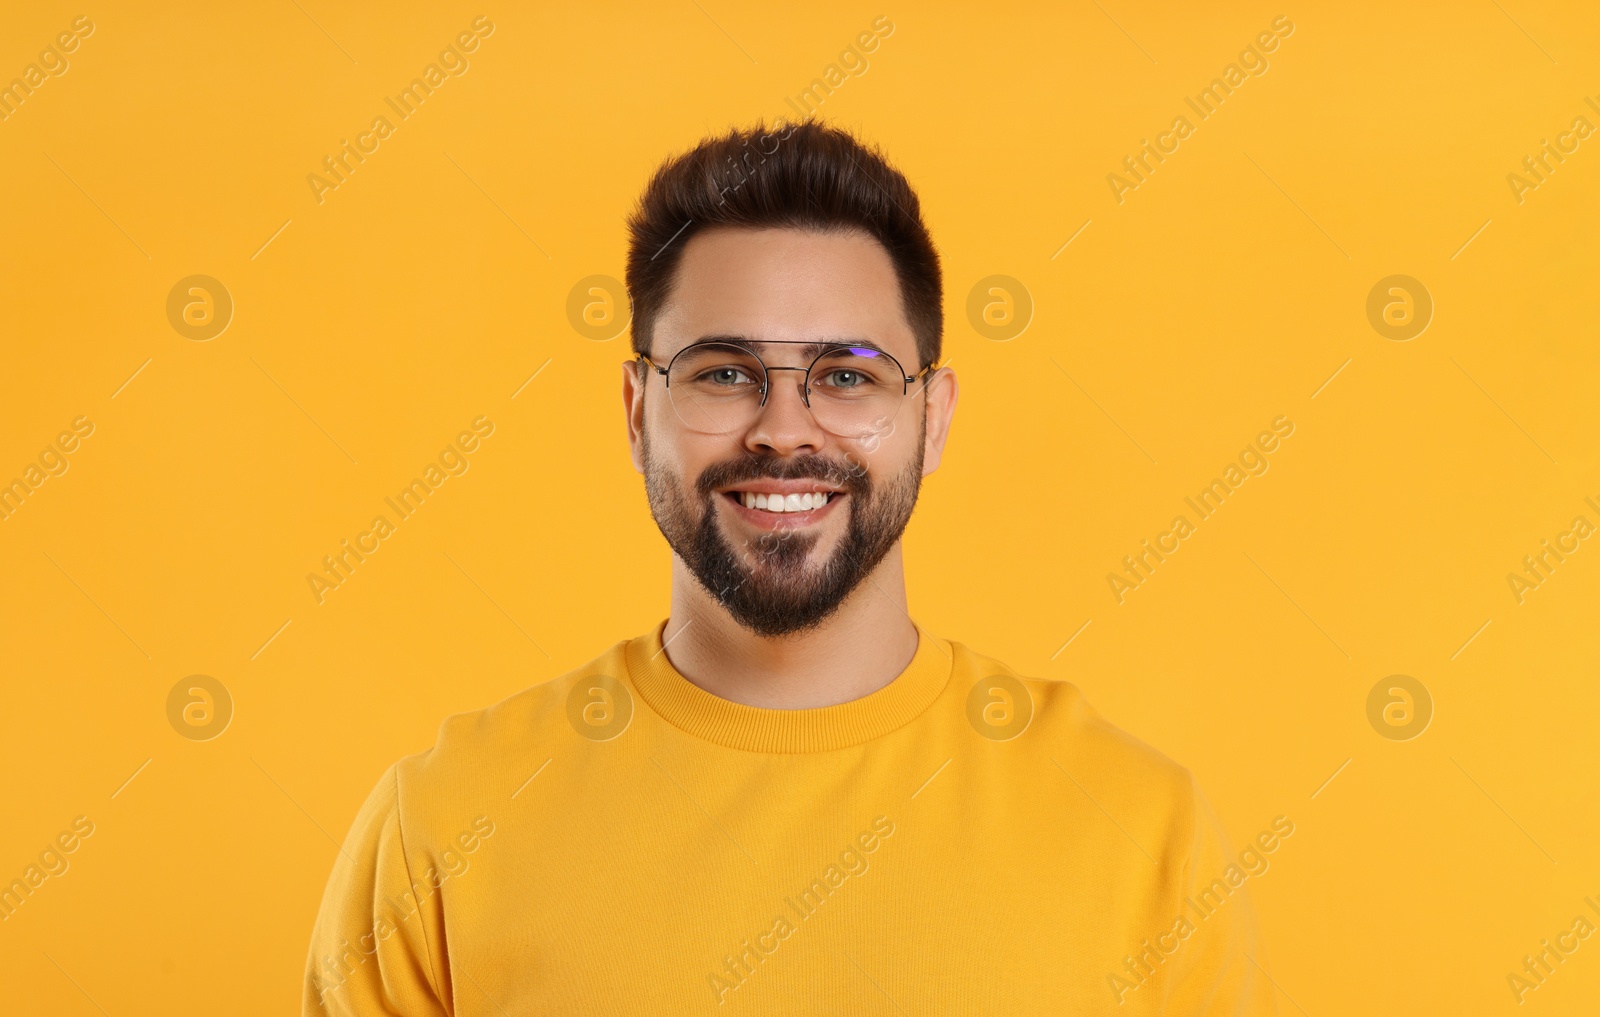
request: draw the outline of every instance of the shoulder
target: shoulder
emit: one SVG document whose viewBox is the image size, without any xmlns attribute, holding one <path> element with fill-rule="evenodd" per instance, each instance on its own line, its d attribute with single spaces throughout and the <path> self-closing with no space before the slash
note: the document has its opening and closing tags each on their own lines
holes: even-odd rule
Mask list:
<svg viewBox="0 0 1600 1017">
<path fill-rule="evenodd" d="M 953 682 L 973 727 L 984 733 L 984 703 L 1014 701 L 1013 710 L 1030 712 L 1026 728 L 1015 740 L 1032 743 L 1033 748 L 1088 793 L 1109 796 L 1147 811 L 1163 814 L 1166 822 L 1183 827 L 1193 821 L 1198 791 L 1190 770 L 1104 717 L 1073 682 L 1031 675 L 960 643 L 951 643 L 954 659 Z"/>
<path fill-rule="evenodd" d="M 403 817 L 442 803 L 465 803 L 511 796 L 573 731 L 567 716 L 572 689 L 584 680 L 603 674 L 625 681 L 624 649 L 630 640 L 620 641 L 589 661 L 558 676 L 542 681 L 488 706 L 447 716 L 439 726 L 433 746 L 394 763 L 395 796 Z"/>
</svg>

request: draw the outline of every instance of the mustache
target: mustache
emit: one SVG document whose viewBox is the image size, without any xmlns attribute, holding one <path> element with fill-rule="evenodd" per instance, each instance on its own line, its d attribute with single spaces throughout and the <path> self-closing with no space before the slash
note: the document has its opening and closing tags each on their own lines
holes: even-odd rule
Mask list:
<svg viewBox="0 0 1600 1017">
<path fill-rule="evenodd" d="M 812 454 L 787 458 L 750 453 L 708 466 L 696 480 L 696 489 L 702 499 L 710 499 L 715 489 L 757 479 L 811 479 L 842 488 L 849 494 L 863 494 L 870 489 L 870 480 L 861 466 L 818 454 Z"/>
</svg>

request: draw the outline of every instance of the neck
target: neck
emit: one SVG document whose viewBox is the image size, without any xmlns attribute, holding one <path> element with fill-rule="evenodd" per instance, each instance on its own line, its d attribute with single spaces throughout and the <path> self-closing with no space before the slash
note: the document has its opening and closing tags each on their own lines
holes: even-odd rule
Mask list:
<svg viewBox="0 0 1600 1017">
<path fill-rule="evenodd" d="M 785 636 L 765 637 L 745 629 L 695 579 L 681 559 L 674 556 L 671 612 L 662 636 L 666 656 L 676 670 L 695 685 L 716 696 L 748 706 L 777 709 L 803 709 L 829 706 L 862 698 L 889 684 L 910 664 L 918 645 L 918 633 L 908 614 L 901 550 L 898 541 L 883 560 L 826 620 L 816 628 Z"/>
</svg>

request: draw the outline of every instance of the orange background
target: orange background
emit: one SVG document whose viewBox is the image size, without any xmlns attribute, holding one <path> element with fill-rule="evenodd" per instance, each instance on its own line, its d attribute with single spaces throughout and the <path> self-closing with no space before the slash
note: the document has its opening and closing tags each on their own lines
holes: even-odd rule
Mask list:
<svg viewBox="0 0 1600 1017">
<path fill-rule="evenodd" d="M 0 527 L 5 801 L 0 880 L 17 879 L 79 815 L 95 830 L 0 928 L 0 989 L 14 1013 L 291 1014 L 334 843 L 387 763 L 430 744 L 439 720 L 560 674 L 665 616 L 669 559 L 627 458 L 616 371 L 628 338 L 586 339 L 567 314 L 577 280 L 623 274 L 623 216 L 658 160 L 725 126 L 778 115 L 883 14 L 895 28 L 817 112 L 881 145 L 917 186 L 946 267 L 947 354 L 963 385 L 953 438 L 905 539 L 913 614 L 926 626 L 1034 674 L 1076 681 L 1106 716 L 1195 770 L 1238 842 L 1287 814 L 1298 830 L 1252 881 L 1283 1013 L 1521 1013 L 1506 977 L 1600 899 L 1599 552 L 1584 542 L 1519 604 L 1506 576 L 1600 501 L 1596 256 L 1600 139 L 1586 140 L 1520 201 L 1506 178 L 1600 99 L 1600 13 L 1581 3 L 1210 5 L 811 5 L 762 13 L 718 0 L 651 6 L 271 3 L 103 5 L 60 76 L 50 77 L 0 125 L 1 482 L 19 476 L 80 415 L 95 429 Z M 306 580 L 478 416 L 495 429 L 422 508 L 319 605 Z M 482 14 L 495 28 L 439 90 L 319 203 L 306 180 Z M 1254 75 L 1120 203 L 1106 177 L 1161 131 L 1281 14 L 1295 27 Z M 83 11 L 44 1 L 0 13 L 0 84 L 22 74 Z M 1600 998 L 1600 939 L 1589 939 L 1523 1002 L 1529 1013 L 1591 1014 Z M 1384 338 L 1367 318 L 1368 291 L 1396 273 L 1420 279 L 1435 303 L 1428 329 L 1409 341 Z M 168 322 L 168 292 L 195 273 L 219 279 L 235 305 L 227 331 L 196 342 Z M 1396 742 L 1367 719 L 1368 690 L 1397 673 L 1423 683 L 1435 712 L 1420 737 Z M 1034 305 L 1027 330 L 1003 342 L 982 337 L 967 315 L 969 290 L 994 274 L 1016 279 Z M 196 673 L 221 682 L 235 711 L 220 737 L 194 742 L 168 720 L 168 691 Z M 1210 520 L 1184 505 L 1279 415 L 1295 430 Z M 1120 605 L 1105 577 L 1182 512 L 1197 530 Z"/>
</svg>

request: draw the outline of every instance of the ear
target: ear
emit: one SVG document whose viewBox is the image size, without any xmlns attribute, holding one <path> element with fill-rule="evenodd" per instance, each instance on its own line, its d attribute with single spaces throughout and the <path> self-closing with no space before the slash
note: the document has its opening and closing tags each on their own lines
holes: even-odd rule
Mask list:
<svg viewBox="0 0 1600 1017">
<path fill-rule="evenodd" d="M 641 362 L 630 360 L 622 363 L 622 396 L 625 410 L 627 431 L 632 461 L 635 471 L 644 473 L 641 440 L 644 412 L 644 391 L 647 375 L 641 375 Z"/>
<path fill-rule="evenodd" d="M 929 376 L 925 390 L 925 441 L 923 475 L 928 476 L 940 465 L 943 450 L 948 437 L 958 396 L 958 385 L 956 376 L 950 367 L 941 367 Z"/>
</svg>

